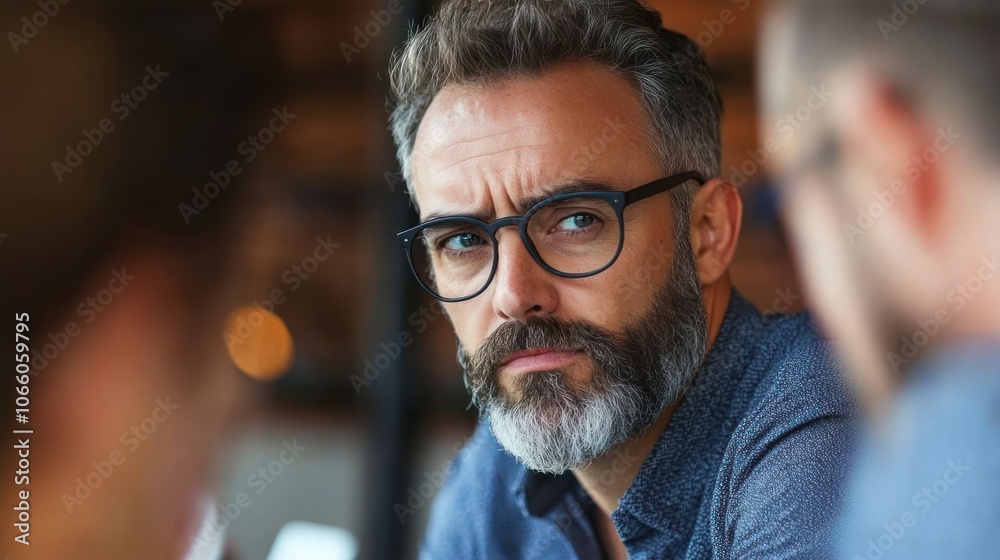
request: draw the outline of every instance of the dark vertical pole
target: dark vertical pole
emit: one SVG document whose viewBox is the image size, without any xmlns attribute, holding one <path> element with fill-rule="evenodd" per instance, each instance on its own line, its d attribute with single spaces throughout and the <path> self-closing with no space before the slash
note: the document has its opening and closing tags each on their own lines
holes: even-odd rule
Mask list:
<svg viewBox="0 0 1000 560">
<path fill-rule="evenodd" d="M 371 438 L 369 445 L 370 485 L 367 538 L 362 548 L 364 557 L 373 560 L 398 560 L 415 557 L 415 551 L 406 549 L 408 525 L 402 524 L 393 506 L 404 499 L 412 479 L 415 437 L 420 423 L 416 415 L 415 396 L 420 368 L 413 358 L 412 347 L 400 348 L 399 354 L 364 391 L 367 395 L 368 428 Z M 375 338 L 366 355 L 374 356 L 383 351 L 381 344 L 393 345 L 408 328 L 407 318 L 417 304 L 416 293 L 408 266 L 395 240 L 395 234 L 416 220 L 401 181 L 394 181 L 392 190 L 386 177 L 378 177 L 370 200 L 379 219 L 375 219 L 379 256 L 373 264 L 379 268 L 378 283 L 372 305 L 371 333 Z M 411 25 L 421 22 L 430 11 L 431 0 L 402 0 L 403 11 L 395 15 L 383 35 L 386 55 L 403 42 Z M 386 128 L 388 124 L 387 119 L 372 128 L 384 132 L 375 144 L 375 154 L 383 154 L 381 167 L 393 175 L 399 169 Z M 384 67 L 372 69 L 371 89 L 384 99 L 388 97 L 388 56 L 375 58 Z"/>
</svg>

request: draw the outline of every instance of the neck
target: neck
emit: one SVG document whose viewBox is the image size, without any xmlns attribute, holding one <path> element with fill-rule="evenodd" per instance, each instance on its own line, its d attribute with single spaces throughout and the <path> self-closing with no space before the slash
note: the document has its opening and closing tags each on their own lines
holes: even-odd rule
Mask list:
<svg viewBox="0 0 1000 560">
<path fill-rule="evenodd" d="M 679 398 L 666 409 L 654 424 L 638 437 L 617 445 L 585 466 L 572 470 L 576 478 L 605 515 L 609 516 L 618 506 L 618 502 L 634 479 L 641 465 L 669 423 L 670 418 L 680 402 Z"/>
</svg>

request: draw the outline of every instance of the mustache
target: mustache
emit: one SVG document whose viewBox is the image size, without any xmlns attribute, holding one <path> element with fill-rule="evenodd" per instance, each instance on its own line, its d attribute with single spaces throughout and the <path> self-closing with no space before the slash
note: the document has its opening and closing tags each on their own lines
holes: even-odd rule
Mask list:
<svg viewBox="0 0 1000 560">
<path fill-rule="evenodd" d="M 596 325 L 582 321 L 568 321 L 554 316 L 532 317 L 526 321 L 512 321 L 504 323 L 488 336 L 481 347 L 470 358 L 466 356 L 467 368 L 475 377 L 494 376 L 500 365 L 510 354 L 521 351 L 549 347 L 559 350 L 572 351 L 581 351 L 592 355 L 595 350 L 614 343 L 616 337 L 612 333 Z"/>
</svg>

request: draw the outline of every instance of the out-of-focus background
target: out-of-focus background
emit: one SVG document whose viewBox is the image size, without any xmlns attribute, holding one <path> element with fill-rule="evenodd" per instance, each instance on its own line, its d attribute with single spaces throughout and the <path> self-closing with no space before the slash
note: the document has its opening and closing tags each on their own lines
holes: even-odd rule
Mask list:
<svg viewBox="0 0 1000 560">
<path fill-rule="evenodd" d="M 245 263 L 244 303 L 260 305 L 284 320 L 295 351 L 290 355 L 236 357 L 250 362 L 251 376 L 232 368 L 218 374 L 229 379 L 223 435 L 211 452 L 215 496 L 207 496 L 236 558 L 265 559 L 283 525 L 296 520 L 343 528 L 357 541 L 359 558 L 414 558 L 430 503 L 454 453 L 476 423 L 455 359 L 454 338 L 438 307 L 415 286 L 393 233 L 415 223 L 387 129 L 387 69 L 390 52 L 434 9 L 434 1 L 189 0 L 6 1 L 0 9 L 0 29 L 7 37 L 0 49 L 0 154 L 4 205 L 44 196 L 49 205 L 32 204 L 20 218 L 31 223 L 38 208 L 55 215 L 85 203 L 87 187 L 122 166 L 136 166 L 146 176 L 170 177 L 183 195 L 164 208 L 178 223 L 211 222 L 226 209 L 232 191 L 247 191 L 256 204 L 237 249 Z M 776 215 L 776 202 L 760 169 L 768 155 L 757 139 L 776 127 L 755 118 L 755 51 L 760 3 L 755 0 L 659 0 L 650 3 L 660 10 L 667 26 L 693 37 L 705 51 L 724 97 L 723 174 L 741 188 L 747 213 L 733 271 L 736 286 L 761 309 L 773 312 L 797 311 L 805 305 Z M 61 240 L 16 236 L 17 224 L 0 224 L 0 256 L 47 250 Z M 148 166 L 143 158 L 123 159 L 145 151 L 173 154 Z M 67 526 L 88 513 L 85 501 L 58 523 Z M 141 180 L 127 196 L 157 198 Z M 35 270 L 3 268 L 2 274 L 34 279 Z M 258 335 L 284 341 L 280 324 Z M 3 550 L 13 559 L 24 553 L 5 540 Z M 67 240 L 92 233 L 85 228 L 61 233 Z M 87 417 L 99 431 L 100 405 Z M 76 308 L 75 292 L 66 296 L 68 315 Z M 170 487 L 170 481 L 151 479 L 145 483 Z M 117 483 L 112 475 L 103 482 L 106 491 Z M 232 160 L 240 171 L 226 170 Z"/>
</svg>

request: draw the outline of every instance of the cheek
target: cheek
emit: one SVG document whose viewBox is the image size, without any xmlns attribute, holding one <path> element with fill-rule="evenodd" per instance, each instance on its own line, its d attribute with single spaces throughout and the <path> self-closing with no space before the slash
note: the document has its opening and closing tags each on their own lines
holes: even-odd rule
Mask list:
<svg viewBox="0 0 1000 560">
<path fill-rule="evenodd" d="M 653 295 L 666 281 L 673 258 L 666 241 L 658 241 L 652 245 L 627 242 L 615 264 L 605 271 L 593 277 L 566 281 L 561 291 L 560 301 L 562 313 L 567 316 L 580 318 L 614 332 L 620 332 L 624 327 L 646 311 L 651 304 Z"/>
<path fill-rule="evenodd" d="M 613 272 L 616 277 L 614 284 L 616 295 L 615 301 L 623 308 L 639 313 L 650 305 L 653 295 L 665 285 L 675 258 L 672 221 L 657 216 L 655 220 L 649 220 L 636 226 L 632 232 L 627 232 L 624 246 L 617 262 L 608 272 Z M 658 213 L 669 212 L 668 207 Z"/>
<path fill-rule="evenodd" d="M 841 335 L 854 329 L 860 314 L 856 308 L 861 298 L 854 292 L 851 272 L 852 260 L 849 255 L 850 248 L 832 201 L 817 194 L 803 194 L 790 197 L 786 209 L 786 220 L 792 232 L 793 244 L 801 275 L 809 293 L 811 302 L 825 323 Z"/>
<path fill-rule="evenodd" d="M 457 337 L 461 343 L 466 353 L 471 356 L 480 347 L 490 331 L 490 324 L 492 312 L 488 304 L 488 299 L 484 293 L 470 301 L 454 303 L 442 303 L 443 308 Z"/>
</svg>

